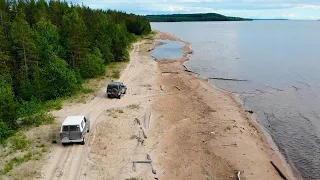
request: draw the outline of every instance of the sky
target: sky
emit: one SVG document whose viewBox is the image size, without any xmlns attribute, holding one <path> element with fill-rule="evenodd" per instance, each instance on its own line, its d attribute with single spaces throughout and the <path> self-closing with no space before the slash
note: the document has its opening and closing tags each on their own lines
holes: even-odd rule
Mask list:
<svg viewBox="0 0 320 180">
<path fill-rule="evenodd" d="M 277 18 L 296 19 L 313 20 L 320 19 L 320 0 L 72 0 L 68 0 L 68 2 L 72 2 L 78 4 L 83 4 L 92 8 L 99 9 L 112 9 L 141 15 L 154 14 L 170 14 L 193 13 L 207 13 L 211 12 L 218 13 L 229 16 L 234 16 L 248 18 Z"/>
</svg>

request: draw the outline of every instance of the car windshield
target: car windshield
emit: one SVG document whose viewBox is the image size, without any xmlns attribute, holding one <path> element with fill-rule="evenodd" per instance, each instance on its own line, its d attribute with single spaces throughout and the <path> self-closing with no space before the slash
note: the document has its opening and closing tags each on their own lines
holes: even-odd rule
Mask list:
<svg viewBox="0 0 320 180">
<path fill-rule="evenodd" d="M 68 126 L 63 126 L 62 131 L 67 132 L 68 130 Z"/>
<path fill-rule="evenodd" d="M 108 89 L 117 88 L 119 86 L 115 84 L 109 84 L 108 87 Z"/>
<path fill-rule="evenodd" d="M 73 125 L 75 126 L 70 126 L 69 130 L 72 131 L 80 131 L 80 129 L 78 125 Z"/>
</svg>

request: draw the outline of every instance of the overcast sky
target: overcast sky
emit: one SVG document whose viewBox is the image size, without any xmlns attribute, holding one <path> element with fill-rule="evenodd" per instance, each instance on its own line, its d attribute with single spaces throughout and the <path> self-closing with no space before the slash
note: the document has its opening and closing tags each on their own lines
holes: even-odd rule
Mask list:
<svg viewBox="0 0 320 180">
<path fill-rule="evenodd" d="M 142 15 L 151 14 L 196 13 L 204 13 L 213 12 L 220 13 L 225 15 L 252 18 L 278 18 L 301 19 L 320 19 L 320 0 L 72 0 L 74 3 L 87 5 L 92 8 L 107 9 L 113 9 Z"/>
</svg>

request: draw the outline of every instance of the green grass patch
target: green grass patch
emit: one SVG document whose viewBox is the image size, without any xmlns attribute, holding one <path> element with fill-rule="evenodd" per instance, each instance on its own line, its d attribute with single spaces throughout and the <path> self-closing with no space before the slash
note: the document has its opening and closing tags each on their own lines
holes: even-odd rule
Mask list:
<svg viewBox="0 0 320 180">
<path fill-rule="evenodd" d="M 116 109 L 115 112 L 122 113 L 123 113 L 125 112 L 121 109 Z"/>
<path fill-rule="evenodd" d="M 33 98 L 29 101 L 21 101 L 17 111 L 17 116 L 18 118 L 22 118 L 36 113 L 42 110 L 43 110 L 43 105 L 36 100 L 38 99 Z"/>
<path fill-rule="evenodd" d="M 112 78 L 119 79 L 120 78 L 120 74 L 121 74 L 120 70 L 112 70 Z"/>
<path fill-rule="evenodd" d="M 10 138 L 9 137 L 9 141 L 11 145 L 12 150 L 15 151 L 27 149 L 30 142 L 27 138 L 24 133 L 20 132 L 17 133 L 13 136 Z"/>
<path fill-rule="evenodd" d="M 48 101 L 44 103 L 44 109 L 49 111 L 52 110 L 58 110 L 62 109 L 63 103 L 63 99 L 59 98 L 60 99 L 52 100 Z"/>
<path fill-rule="evenodd" d="M 4 123 L 0 121 L 0 144 L 4 143 L 5 139 L 6 139 L 13 135 L 14 133 L 15 132 L 11 129 Z"/>
<path fill-rule="evenodd" d="M 32 126 L 35 125 L 37 127 L 43 124 L 49 124 L 53 122 L 55 118 L 51 115 L 43 111 L 40 112 L 36 114 L 31 115 L 20 119 L 19 125 L 21 128 L 26 127 Z"/>
<path fill-rule="evenodd" d="M 143 179 L 139 179 L 135 177 L 131 177 L 133 178 L 127 178 L 124 180 L 141 180 Z"/>
<path fill-rule="evenodd" d="M 6 174 L 11 171 L 14 167 L 15 166 L 22 164 L 22 163 L 30 160 L 32 156 L 32 154 L 33 153 L 29 152 L 28 153 L 21 157 L 15 157 L 12 159 L 7 163 L 6 163 L 5 167 L 1 172 L 1 174 Z"/>
<path fill-rule="evenodd" d="M 90 88 L 84 88 L 81 90 L 84 94 L 88 94 L 94 92 L 94 90 Z"/>
<path fill-rule="evenodd" d="M 128 105 L 127 108 L 137 110 L 140 108 L 139 104 L 130 104 L 132 105 Z"/>
</svg>

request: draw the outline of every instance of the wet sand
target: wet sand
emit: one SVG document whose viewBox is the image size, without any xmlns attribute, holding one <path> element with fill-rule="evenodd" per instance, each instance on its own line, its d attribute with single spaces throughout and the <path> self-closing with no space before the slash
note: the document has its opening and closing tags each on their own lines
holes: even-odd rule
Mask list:
<svg viewBox="0 0 320 180">
<path fill-rule="evenodd" d="M 180 41 L 185 43 L 184 52 L 184 57 L 177 60 L 167 60 L 158 62 L 159 71 L 163 74 L 158 76 L 158 85 L 163 87 L 162 95 L 158 97 L 152 107 L 155 117 L 153 135 L 159 143 L 159 147 L 154 150 L 158 156 L 159 164 L 162 170 L 160 178 L 164 179 L 234 179 L 236 172 L 241 171 L 241 179 L 282 179 L 269 161 L 273 161 L 276 165 L 285 175 L 289 179 L 294 179 L 293 173 L 285 161 L 279 156 L 279 152 L 269 144 L 267 139 L 249 112 L 245 111 L 238 102 L 234 94 L 222 91 L 214 87 L 207 81 L 196 77 L 196 75 L 187 71 L 183 64 L 188 60 L 187 55 L 192 52 L 189 43 L 165 33 L 158 32 L 157 38 Z"/>
</svg>

